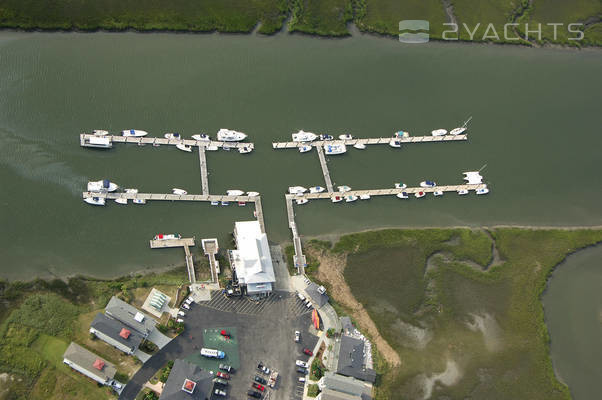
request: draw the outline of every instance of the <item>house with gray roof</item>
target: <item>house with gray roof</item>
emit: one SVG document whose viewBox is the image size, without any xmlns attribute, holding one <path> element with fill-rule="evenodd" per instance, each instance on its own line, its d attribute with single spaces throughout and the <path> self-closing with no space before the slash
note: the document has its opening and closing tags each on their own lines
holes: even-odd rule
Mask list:
<svg viewBox="0 0 602 400">
<path fill-rule="evenodd" d="M 105 314 L 110 317 L 119 321 L 140 334 L 145 339 L 155 328 L 156 320 L 141 312 L 136 308 L 129 304 L 114 296 L 113 296 L 108 303 L 105 309 Z"/>
<path fill-rule="evenodd" d="M 133 354 L 141 343 L 143 339 L 142 335 L 119 321 L 108 317 L 104 314 L 98 313 L 92 323 L 89 331 L 97 337 L 127 354 Z"/>
<path fill-rule="evenodd" d="M 160 400 L 209 400 L 212 396 L 213 380 L 214 376 L 210 373 L 202 369 L 196 365 L 182 359 L 176 359 L 166 382 L 161 393 Z"/>
<path fill-rule="evenodd" d="M 63 362 L 75 370 L 101 384 L 106 385 L 111 385 L 117 368 L 111 363 L 94 354 L 76 343 L 72 342 L 66 350 L 63 356 Z"/>
<path fill-rule="evenodd" d="M 323 396 L 321 399 L 327 400 L 332 399 L 343 399 L 372 400 L 372 385 L 354 378 L 336 374 L 328 370 L 318 383 L 318 386 L 322 392 Z"/>
<path fill-rule="evenodd" d="M 311 282 L 304 291 L 308 294 L 316 308 L 320 308 L 324 305 L 328 303 L 329 299 L 328 295 L 324 292 L 323 286 L 321 291 L 320 286 L 313 282 Z"/>
<path fill-rule="evenodd" d="M 316 396 L 316 400 L 362 400 L 361 396 L 346 394 L 348 393 L 343 393 L 331 390 L 332 389 L 325 389 Z"/>
<path fill-rule="evenodd" d="M 366 368 L 365 362 L 364 345 L 364 341 L 350 336 L 342 335 L 338 363 L 336 372 L 341 375 L 353 377 L 360 380 L 372 383 L 376 380 L 376 372 L 370 368 Z"/>
</svg>

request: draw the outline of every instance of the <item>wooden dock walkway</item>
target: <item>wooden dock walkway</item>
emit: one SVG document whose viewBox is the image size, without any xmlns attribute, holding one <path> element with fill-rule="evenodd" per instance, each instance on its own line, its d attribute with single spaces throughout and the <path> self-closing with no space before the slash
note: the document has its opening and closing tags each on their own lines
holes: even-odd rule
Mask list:
<svg viewBox="0 0 602 400">
<path fill-rule="evenodd" d="M 323 146 L 319 145 L 315 145 L 316 149 L 317 150 L 324 178 L 327 191 L 331 193 L 334 191 L 327 164 L 323 149 Z"/>
<path fill-rule="evenodd" d="M 362 138 L 343 140 L 338 139 L 331 141 L 297 142 L 276 142 L 272 143 L 274 149 L 284 149 L 297 148 L 303 145 L 318 146 L 323 146 L 327 144 L 331 144 L 342 143 L 348 146 L 352 146 L 356 144 L 373 145 L 388 144 L 392 141 L 397 141 L 403 144 L 410 143 L 436 143 L 443 142 L 466 141 L 469 137 L 464 134 L 460 135 L 428 136 L 413 136 L 397 138 L 388 137 L 384 138 Z"/>
<path fill-rule="evenodd" d="M 146 136 L 142 137 L 127 137 L 116 135 L 107 135 L 103 138 L 108 138 L 111 144 L 116 143 L 144 144 L 165 145 L 174 145 L 183 144 L 191 146 L 204 147 L 212 147 L 232 149 L 252 148 L 254 147 L 253 143 L 245 142 L 233 142 L 211 141 L 200 141 L 192 139 L 168 139 L 161 137 L 150 137 Z M 90 145 L 89 141 L 91 137 L 99 137 L 92 134 L 81 133 L 80 136 L 80 145 L 83 147 L 96 147 Z"/>
<path fill-rule="evenodd" d="M 201 187 L 203 195 L 209 195 L 208 176 L 208 171 L 206 159 L 205 148 L 204 146 L 198 146 L 199 154 L 200 173 L 201 177 Z"/>
<path fill-rule="evenodd" d="M 343 196 L 354 195 L 358 197 L 362 195 L 379 196 L 383 196 L 396 195 L 403 192 L 407 193 L 408 195 L 418 193 L 418 192 L 431 193 L 436 191 L 449 192 L 456 192 L 460 190 L 475 190 L 487 188 L 487 185 L 483 183 L 470 185 L 468 184 L 437 186 L 431 188 L 415 187 L 408 187 L 404 189 L 393 188 L 387 189 L 352 190 L 347 192 L 337 192 L 329 193 L 325 192 L 319 193 L 307 193 L 296 195 L 287 194 L 286 197 L 291 199 L 297 199 L 304 198 L 309 200 L 316 199 L 330 199 L 335 196 Z"/>
<path fill-rule="evenodd" d="M 196 282 L 196 275 L 193 262 L 193 259 L 188 246 L 184 245 L 185 254 L 186 258 L 186 263 L 189 280 L 191 284 L 197 283 Z"/>
<path fill-rule="evenodd" d="M 151 249 L 164 248 L 183 247 L 185 252 L 185 258 L 187 269 L 189 279 L 190 283 L 196 283 L 196 275 L 193 262 L 193 259 L 189 249 L 190 246 L 195 246 L 195 238 L 180 238 L 182 239 L 177 239 L 157 240 L 153 239 L 149 241 Z"/>
<path fill-rule="evenodd" d="M 202 239 L 202 245 L 205 255 L 207 255 L 209 260 L 211 274 L 211 278 L 213 283 L 219 283 L 218 276 L 220 272 L 219 263 L 216 259 L 215 255 L 218 253 L 219 249 L 217 239 L 214 238 L 210 239 Z"/>
<path fill-rule="evenodd" d="M 126 199 L 131 200 L 136 199 L 152 201 L 185 201 L 208 202 L 214 201 L 243 202 L 256 202 L 259 196 L 242 196 L 216 195 L 190 194 L 185 195 L 152 193 L 136 193 L 114 192 L 82 192 L 83 199 L 92 197 L 103 198 L 111 200 L 118 199 Z"/>
<path fill-rule="evenodd" d="M 300 237 L 299 237 L 294 216 L 294 211 L 292 203 L 294 196 L 288 194 L 285 198 L 286 202 L 289 227 L 291 230 L 293 238 L 293 242 L 295 253 L 293 256 L 294 265 L 300 275 L 305 275 L 306 257 L 303 253 L 302 245 Z"/>
<path fill-rule="evenodd" d="M 255 216 L 258 221 L 260 225 L 260 228 L 262 233 L 266 233 L 264 220 L 262 207 L 261 198 L 260 196 L 256 196 L 252 197 L 254 199 L 255 207 Z"/>
</svg>

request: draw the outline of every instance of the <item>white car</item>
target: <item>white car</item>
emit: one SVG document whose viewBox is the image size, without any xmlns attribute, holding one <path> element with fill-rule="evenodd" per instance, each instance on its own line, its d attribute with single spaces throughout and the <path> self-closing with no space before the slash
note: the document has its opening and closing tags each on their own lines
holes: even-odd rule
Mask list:
<svg viewBox="0 0 602 400">
<path fill-rule="evenodd" d="M 296 360 L 296 365 L 300 367 L 307 368 L 308 368 L 308 364 L 305 362 L 300 360 Z"/>
<path fill-rule="evenodd" d="M 183 308 L 189 310 L 190 308 L 190 306 L 188 304 L 184 303 L 180 306 Z"/>
<path fill-rule="evenodd" d="M 306 382 L 306 378 L 304 377 L 299 377 L 298 380 L 300 382 Z"/>
<path fill-rule="evenodd" d="M 224 396 L 226 396 L 226 392 L 222 390 L 218 389 L 215 389 L 214 392 L 215 395 Z"/>
<path fill-rule="evenodd" d="M 185 321 L 183 319 L 179 318 L 175 320 L 177 321 L 175 322 L 179 323 L 183 323 Z"/>
<path fill-rule="evenodd" d="M 186 315 L 184 311 L 178 311 L 177 315 L 180 316 L 184 317 Z"/>
<path fill-rule="evenodd" d="M 194 301 L 192 297 L 188 297 L 185 301 L 185 303 L 189 304 L 189 305 Z"/>
<path fill-rule="evenodd" d="M 299 331 L 295 331 L 295 342 L 298 342 L 296 343 L 300 342 L 300 333 Z"/>
</svg>

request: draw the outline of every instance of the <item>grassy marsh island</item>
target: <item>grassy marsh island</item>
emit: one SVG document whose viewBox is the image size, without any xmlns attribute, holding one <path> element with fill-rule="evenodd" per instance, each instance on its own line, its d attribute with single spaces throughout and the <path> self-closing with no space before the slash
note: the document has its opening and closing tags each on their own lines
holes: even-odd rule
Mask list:
<svg viewBox="0 0 602 400">
<path fill-rule="evenodd" d="M 380 376 L 377 382 L 378 399 L 406 398 L 411 399 L 436 398 L 478 398 L 497 399 L 518 398 L 541 399 L 570 399 L 569 389 L 555 377 L 550 358 L 548 329 L 545 325 L 541 295 L 554 268 L 570 253 L 602 241 L 602 230 L 536 230 L 512 228 L 497 228 L 489 230 L 450 229 L 384 230 L 345 235 L 330 249 L 321 243 L 309 242 L 306 247 L 312 260 L 321 264 L 311 275 L 327 287 L 340 312 L 348 313 L 359 327 L 371 337 L 380 353 L 375 358 Z"/>
</svg>

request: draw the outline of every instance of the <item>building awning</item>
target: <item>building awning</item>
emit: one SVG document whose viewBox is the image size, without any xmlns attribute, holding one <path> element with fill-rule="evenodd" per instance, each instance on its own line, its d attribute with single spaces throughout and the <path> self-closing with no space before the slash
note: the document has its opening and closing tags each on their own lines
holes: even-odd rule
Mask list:
<svg viewBox="0 0 602 400">
<path fill-rule="evenodd" d="M 100 359 L 96 359 L 94 363 L 93 362 L 93 367 L 99 370 L 102 370 L 104 368 L 105 364 L 105 362 L 104 361 Z"/>
<path fill-rule="evenodd" d="M 126 339 L 130 336 L 131 332 L 130 330 L 123 328 L 122 329 L 119 334 L 122 338 Z"/>
</svg>

